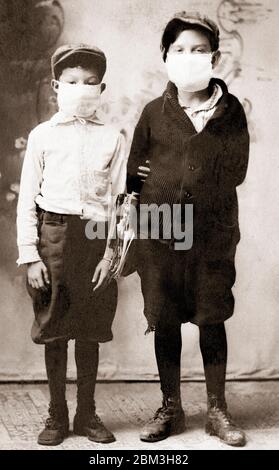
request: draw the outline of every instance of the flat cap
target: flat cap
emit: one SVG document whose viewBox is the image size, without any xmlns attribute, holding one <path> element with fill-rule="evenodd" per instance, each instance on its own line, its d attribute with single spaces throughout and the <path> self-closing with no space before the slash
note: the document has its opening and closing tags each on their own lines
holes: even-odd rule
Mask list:
<svg viewBox="0 0 279 470">
<path fill-rule="evenodd" d="M 103 78 L 103 76 L 106 70 L 106 57 L 103 51 L 96 47 L 86 44 L 75 44 L 77 45 L 69 44 L 60 46 L 56 49 L 51 58 L 51 67 L 53 76 L 56 80 L 57 76 L 57 70 L 59 66 L 60 70 L 62 63 L 67 60 L 71 57 L 81 55 L 87 55 L 88 59 L 92 60 L 92 65 L 97 65 Z"/>
<path fill-rule="evenodd" d="M 176 13 L 170 21 L 177 19 L 189 24 L 198 25 L 206 29 L 212 33 L 216 42 L 219 43 L 219 29 L 216 23 L 209 18 L 205 15 L 202 15 L 198 12 L 192 12 L 182 11 L 177 13 Z"/>
</svg>

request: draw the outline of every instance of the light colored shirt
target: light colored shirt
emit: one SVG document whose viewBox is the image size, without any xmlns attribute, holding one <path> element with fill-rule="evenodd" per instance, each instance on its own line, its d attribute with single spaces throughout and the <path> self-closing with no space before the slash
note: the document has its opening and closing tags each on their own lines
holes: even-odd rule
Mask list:
<svg viewBox="0 0 279 470">
<path fill-rule="evenodd" d="M 110 125 L 103 124 L 96 116 L 89 120 L 65 118 L 63 114 L 59 112 L 50 119 L 34 128 L 29 135 L 22 171 L 17 213 L 17 240 L 19 252 L 18 265 L 38 261 L 40 257 L 37 247 L 38 241 L 36 204 L 42 209 L 56 213 L 77 215 L 84 219 L 91 219 L 95 221 L 109 221 L 112 203 L 117 194 L 125 192 L 127 157 L 125 153 L 124 136 L 117 130 Z"/>
<path fill-rule="evenodd" d="M 217 84 L 215 84 L 213 92 L 209 99 L 197 107 L 196 108 L 188 107 L 183 104 L 183 98 L 178 95 L 178 100 L 180 105 L 184 110 L 190 119 L 194 126 L 197 132 L 201 132 L 210 118 L 211 118 L 215 111 L 218 103 L 223 94 L 222 88 Z"/>
</svg>

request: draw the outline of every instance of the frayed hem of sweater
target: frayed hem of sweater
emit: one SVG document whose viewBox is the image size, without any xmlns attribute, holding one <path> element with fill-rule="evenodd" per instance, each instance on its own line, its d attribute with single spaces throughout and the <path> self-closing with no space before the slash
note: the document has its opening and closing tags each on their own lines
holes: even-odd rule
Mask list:
<svg viewBox="0 0 279 470">
<path fill-rule="evenodd" d="M 155 332 L 155 328 L 156 329 L 154 325 L 149 325 L 144 334 L 144 335 L 148 335 L 150 333 Z"/>
</svg>

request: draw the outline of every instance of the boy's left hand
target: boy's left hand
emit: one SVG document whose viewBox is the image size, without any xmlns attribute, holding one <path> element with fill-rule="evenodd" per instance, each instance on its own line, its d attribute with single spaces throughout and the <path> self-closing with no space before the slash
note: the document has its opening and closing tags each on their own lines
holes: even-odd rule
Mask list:
<svg viewBox="0 0 279 470">
<path fill-rule="evenodd" d="M 94 292 L 102 286 L 105 287 L 109 270 L 110 264 L 109 260 L 102 259 L 97 266 L 95 270 L 94 275 L 92 281 L 93 283 L 97 282 L 97 283 L 93 289 Z"/>
</svg>

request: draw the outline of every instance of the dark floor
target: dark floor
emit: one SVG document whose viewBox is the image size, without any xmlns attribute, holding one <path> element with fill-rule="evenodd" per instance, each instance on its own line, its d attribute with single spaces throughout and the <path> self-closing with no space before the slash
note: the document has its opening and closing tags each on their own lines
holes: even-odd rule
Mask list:
<svg viewBox="0 0 279 470">
<path fill-rule="evenodd" d="M 115 434 L 117 442 L 107 445 L 101 445 L 90 442 L 84 437 L 71 436 L 55 449 L 164 449 L 168 450 L 179 449 L 232 449 L 219 441 L 217 438 L 206 435 L 204 431 L 204 425 L 206 406 L 204 383 L 182 383 L 183 406 L 187 417 L 187 428 L 184 433 L 154 444 L 149 444 L 141 442 L 138 437 L 139 431 L 144 423 L 160 405 L 160 392 L 158 383 L 113 383 L 105 384 L 99 383 L 97 387 L 96 397 L 98 413 L 106 424 Z M 265 382 L 228 382 L 227 387 L 227 399 L 230 411 L 234 418 L 247 432 L 248 442 L 245 449 L 279 449 L 279 381 L 267 381 Z M 29 384 L 22 385 L 16 384 L 0 384 L 0 449 L 40 449 L 44 448 L 36 444 L 37 435 L 41 428 L 47 411 L 48 399 L 47 385 Z M 75 411 L 75 384 L 68 384 L 67 389 L 71 420 Z"/>
</svg>

